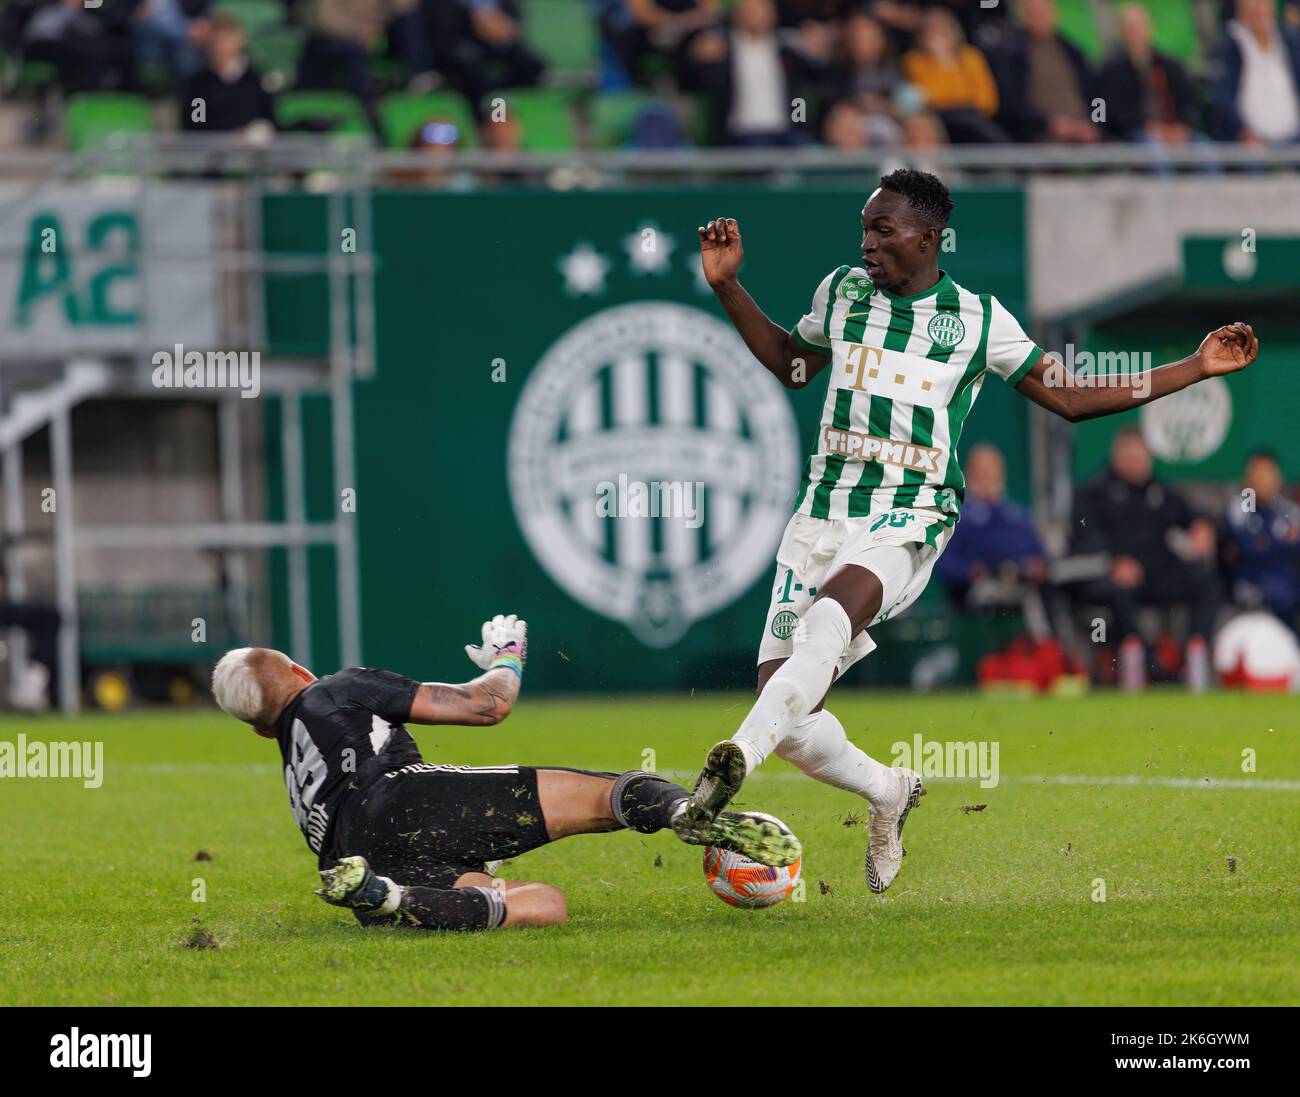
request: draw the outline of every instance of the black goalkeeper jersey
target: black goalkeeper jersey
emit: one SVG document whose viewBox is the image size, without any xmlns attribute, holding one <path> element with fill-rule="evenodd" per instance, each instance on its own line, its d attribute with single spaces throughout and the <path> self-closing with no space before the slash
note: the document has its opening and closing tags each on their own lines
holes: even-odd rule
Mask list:
<svg viewBox="0 0 1300 1097">
<path fill-rule="evenodd" d="M 386 773 L 423 760 L 416 743 L 403 724 L 420 683 L 383 669 L 351 668 L 317 680 L 306 688 L 283 710 L 274 728 L 285 768 L 285 776 L 292 812 L 311 849 L 325 861 L 329 860 L 335 825 L 350 796 Z"/>
</svg>

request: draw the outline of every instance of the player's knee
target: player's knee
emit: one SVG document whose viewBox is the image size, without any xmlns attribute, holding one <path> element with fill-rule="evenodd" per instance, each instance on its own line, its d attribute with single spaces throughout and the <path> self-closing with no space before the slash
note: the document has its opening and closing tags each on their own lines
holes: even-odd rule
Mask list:
<svg viewBox="0 0 1300 1097">
<path fill-rule="evenodd" d="M 567 899 L 559 888 L 540 883 L 530 882 L 522 886 L 512 887 L 506 894 L 507 926 L 544 926 L 562 924 L 567 921 Z"/>
<path fill-rule="evenodd" d="M 565 895 L 560 889 L 547 885 L 538 884 L 539 892 L 535 898 L 537 922 L 534 924 L 545 925 L 564 924 L 567 920 L 567 900 Z"/>
</svg>

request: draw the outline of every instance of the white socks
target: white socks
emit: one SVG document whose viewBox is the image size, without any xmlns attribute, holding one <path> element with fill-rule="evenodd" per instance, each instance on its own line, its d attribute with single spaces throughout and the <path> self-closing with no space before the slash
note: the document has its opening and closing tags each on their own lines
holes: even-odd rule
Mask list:
<svg viewBox="0 0 1300 1097">
<path fill-rule="evenodd" d="M 830 712 L 809 713 L 828 692 L 837 665 L 847 651 L 852 638 L 852 625 L 842 606 L 832 598 L 816 601 L 805 613 L 796 632 L 794 653 L 771 677 L 741 727 L 732 737 L 742 750 L 750 773 L 774 752 L 815 779 L 877 802 L 890 803 L 897 797 L 897 784 L 891 770 L 849 742 L 840 721 Z"/>
<path fill-rule="evenodd" d="M 892 770 L 867 754 L 849 741 L 839 720 L 830 712 L 824 710 L 810 715 L 798 723 L 776 748 L 777 755 L 817 780 L 864 797 L 877 806 L 890 806 L 898 797 L 898 782 Z"/>
<path fill-rule="evenodd" d="M 751 772 L 776 749 L 781 741 L 822 699 L 831 685 L 838 662 L 847 651 L 852 638 L 851 623 L 843 608 L 831 597 L 813 603 L 803 616 L 795 633 L 794 653 L 769 680 L 750 712 L 732 738 L 741 748 Z"/>
</svg>

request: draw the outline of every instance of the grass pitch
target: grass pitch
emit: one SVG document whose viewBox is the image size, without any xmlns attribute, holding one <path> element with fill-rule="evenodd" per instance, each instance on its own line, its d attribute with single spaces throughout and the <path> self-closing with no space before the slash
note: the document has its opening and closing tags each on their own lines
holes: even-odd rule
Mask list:
<svg viewBox="0 0 1300 1097">
<path fill-rule="evenodd" d="M 315 862 L 291 819 L 275 746 L 217 713 L 174 711 L 67 720 L 0 720 L 0 739 L 104 740 L 107 777 L 96 791 L 70 779 L 0 779 L 0 1004 L 500 1004 L 1300 1003 L 1300 732 L 1294 698 L 1156 693 L 1135 699 L 1104 693 L 1077 700 L 996 701 L 969 696 L 909 697 L 843 691 L 832 700 L 852 739 L 884 761 L 900 739 L 997 741 L 1002 782 L 985 790 L 975 781 L 937 780 L 907 825 L 908 857 L 895 887 L 879 898 L 868 893 L 863 876 L 865 805 L 773 759 L 749 779 L 742 800 L 784 818 L 805 841 L 805 899 L 762 911 L 734 911 L 707 893 L 699 852 L 666 835 L 612 834 L 571 838 L 513 861 L 507 874 L 555 883 L 569 894 L 570 922 L 561 928 L 460 935 L 359 929 L 350 916 L 314 898 Z M 686 784 L 707 747 L 736 725 L 750 700 L 740 695 L 594 701 L 529 700 L 499 729 L 412 729 L 428 761 L 557 764 L 613 770 L 642 767 L 645 756 Z M 1242 772 L 1243 751 L 1254 751 L 1257 772 Z"/>
</svg>

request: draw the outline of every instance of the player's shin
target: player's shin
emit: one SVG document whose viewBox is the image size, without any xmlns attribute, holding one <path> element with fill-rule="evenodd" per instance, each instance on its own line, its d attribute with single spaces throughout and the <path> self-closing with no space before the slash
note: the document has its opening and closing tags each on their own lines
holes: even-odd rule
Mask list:
<svg viewBox="0 0 1300 1097">
<path fill-rule="evenodd" d="M 889 803 L 897 795 L 896 781 L 890 768 L 872 758 L 848 740 L 842 724 L 831 712 L 823 710 L 812 714 L 799 721 L 776 747 L 776 754 L 818 781 L 859 795 L 878 805 Z"/>
<path fill-rule="evenodd" d="M 669 827 L 675 814 L 679 812 L 689 795 L 685 789 L 652 773 L 640 771 L 629 771 L 622 774 L 615 780 L 611 790 L 610 803 L 613 816 L 624 827 L 644 833 L 651 833 Z"/>
<path fill-rule="evenodd" d="M 749 772 L 764 761 L 800 721 L 804 720 L 830 687 L 837 664 L 847 650 L 852 639 L 852 624 L 843 607 L 833 599 L 825 598 L 814 603 L 804 615 L 796 631 L 794 653 L 771 677 L 745 720 L 732 738 L 741 747 Z"/>
</svg>

